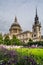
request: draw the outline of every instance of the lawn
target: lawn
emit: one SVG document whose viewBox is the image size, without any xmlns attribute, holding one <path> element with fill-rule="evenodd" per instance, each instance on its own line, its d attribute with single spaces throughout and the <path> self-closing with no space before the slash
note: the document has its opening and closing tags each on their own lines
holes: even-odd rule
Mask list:
<svg viewBox="0 0 43 65">
<path fill-rule="evenodd" d="M 42 56 L 43 58 L 43 49 L 39 48 L 19 48 L 14 50 L 16 50 L 16 51 L 22 55 L 26 55 L 33 54 L 33 55 Z"/>
</svg>

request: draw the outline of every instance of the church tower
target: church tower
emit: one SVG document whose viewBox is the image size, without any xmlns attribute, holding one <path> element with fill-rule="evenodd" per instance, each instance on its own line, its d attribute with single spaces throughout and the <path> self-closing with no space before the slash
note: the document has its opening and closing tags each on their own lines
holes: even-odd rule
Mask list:
<svg viewBox="0 0 43 65">
<path fill-rule="evenodd" d="M 35 18 L 34 22 L 35 20 L 33 27 L 32 26 L 33 34 L 33 40 L 36 41 L 40 41 L 41 39 L 41 22 L 40 24 L 39 19 L 37 13 L 37 7 L 36 9 L 36 13 Z"/>
</svg>

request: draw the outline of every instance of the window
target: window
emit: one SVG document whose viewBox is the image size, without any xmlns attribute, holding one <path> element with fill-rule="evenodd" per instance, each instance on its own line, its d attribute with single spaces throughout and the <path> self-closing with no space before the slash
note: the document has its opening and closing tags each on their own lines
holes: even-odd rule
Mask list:
<svg viewBox="0 0 43 65">
<path fill-rule="evenodd" d="M 36 37 L 36 34 L 33 36 Z"/>
</svg>

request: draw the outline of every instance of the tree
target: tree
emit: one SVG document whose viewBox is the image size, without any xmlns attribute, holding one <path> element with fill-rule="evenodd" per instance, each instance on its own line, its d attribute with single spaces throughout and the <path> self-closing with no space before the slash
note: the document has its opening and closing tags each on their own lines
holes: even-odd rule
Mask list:
<svg viewBox="0 0 43 65">
<path fill-rule="evenodd" d="M 32 42 L 34 40 L 30 39 L 29 38 L 29 42 Z"/>
<path fill-rule="evenodd" d="M 21 42 L 14 34 L 13 37 L 11 40 L 11 44 L 14 45 L 21 45 Z"/>
<path fill-rule="evenodd" d="M 1 33 L 0 36 L 0 44 L 3 44 L 3 37 Z"/>
<path fill-rule="evenodd" d="M 4 44 L 9 45 L 11 45 L 11 41 L 8 35 L 6 35 L 4 39 Z"/>
</svg>

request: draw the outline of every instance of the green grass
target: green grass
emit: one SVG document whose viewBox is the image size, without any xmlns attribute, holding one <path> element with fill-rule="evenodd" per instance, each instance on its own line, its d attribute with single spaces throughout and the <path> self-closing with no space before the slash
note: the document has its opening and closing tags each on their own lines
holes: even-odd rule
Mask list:
<svg viewBox="0 0 43 65">
<path fill-rule="evenodd" d="M 34 54 L 32 55 L 43 57 L 43 49 L 39 48 L 17 48 L 19 49 L 15 49 L 19 54 L 23 55 L 27 55 Z"/>
</svg>

